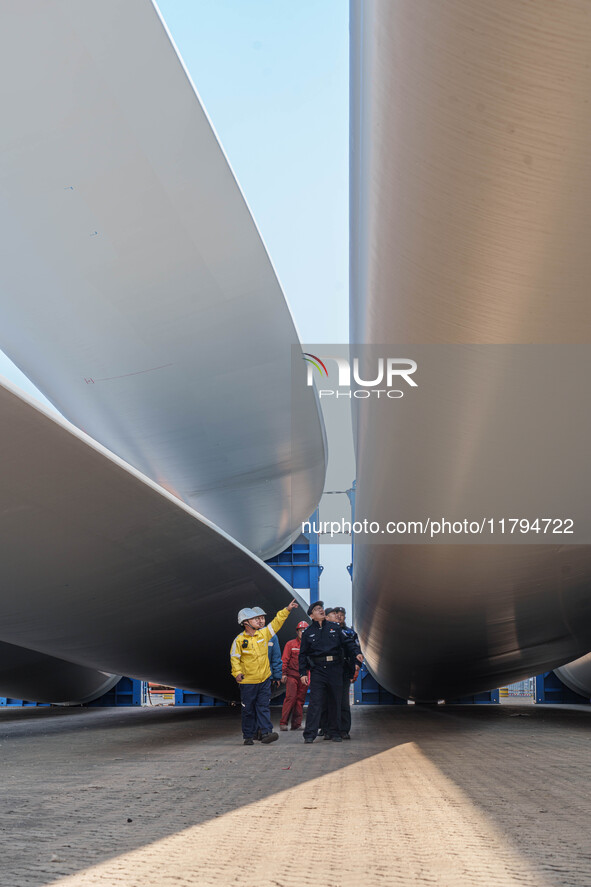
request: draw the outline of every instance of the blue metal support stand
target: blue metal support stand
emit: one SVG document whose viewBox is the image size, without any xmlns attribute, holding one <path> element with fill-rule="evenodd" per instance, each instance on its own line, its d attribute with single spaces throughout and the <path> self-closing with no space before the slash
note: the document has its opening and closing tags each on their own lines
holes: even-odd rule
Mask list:
<svg viewBox="0 0 591 887">
<path fill-rule="evenodd" d="M 144 691 L 145 682 L 135 679 L 122 677 L 116 685 L 109 691 L 92 702 L 88 703 L 86 707 L 120 707 L 141 706 L 144 699 Z"/>
<path fill-rule="evenodd" d="M 361 668 L 357 681 L 353 684 L 354 692 L 354 703 L 365 705 L 407 705 L 407 700 L 395 695 L 391 693 L 381 686 L 369 672 L 364 662 Z"/>
<path fill-rule="evenodd" d="M 500 704 L 500 689 L 493 689 L 495 690 L 485 691 L 454 699 L 450 699 L 446 700 L 446 704 Z"/>
<path fill-rule="evenodd" d="M 0 707 L 11 707 L 15 708 L 36 707 L 50 707 L 50 703 L 42 703 L 7 697 L 0 697 Z"/>
<path fill-rule="evenodd" d="M 563 684 L 553 671 L 549 671 L 535 677 L 535 704 L 590 704 L 591 700 L 587 697 L 579 695 Z"/>
<path fill-rule="evenodd" d="M 314 524 L 318 525 L 318 510 L 316 510 L 307 522 L 312 526 L 310 532 L 302 533 L 294 543 L 282 552 L 266 562 L 276 572 L 295 589 L 310 589 L 310 603 L 319 600 L 319 581 L 323 568 L 319 563 L 319 541 L 318 534 L 313 531 Z"/>
<path fill-rule="evenodd" d="M 111 706 L 140 706 L 144 698 L 144 681 L 123 677 L 111 690 L 91 703 L 87 703 L 84 707 L 90 706 L 94 707 Z M 42 703 L 4 697 L 0 697 L 0 706 L 20 708 L 29 707 L 50 707 L 51 703 Z"/>
<path fill-rule="evenodd" d="M 174 692 L 174 706 L 186 705 L 197 706 L 227 706 L 226 702 L 217 698 L 203 694 L 176 688 Z"/>
</svg>

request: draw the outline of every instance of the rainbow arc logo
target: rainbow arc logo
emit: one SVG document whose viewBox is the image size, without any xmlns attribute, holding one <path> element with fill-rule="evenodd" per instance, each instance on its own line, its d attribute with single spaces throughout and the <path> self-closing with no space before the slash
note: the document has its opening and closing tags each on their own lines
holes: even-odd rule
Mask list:
<svg viewBox="0 0 591 887">
<path fill-rule="evenodd" d="M 303 359 L 314 367 L 319 371 L 321 375 L 328 377 L 328 372 L 325 365 L 321 359 L 313 354 L 304 352 L 303 355 Z"/>
</svg>

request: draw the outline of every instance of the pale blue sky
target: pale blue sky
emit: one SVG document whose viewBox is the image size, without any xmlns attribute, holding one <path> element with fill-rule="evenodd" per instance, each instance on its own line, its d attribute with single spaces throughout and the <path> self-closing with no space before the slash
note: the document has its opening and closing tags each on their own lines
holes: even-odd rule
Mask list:
<svg viewBox="0 0 591 887">
<path fill-rule="evenodd" d="M 241 186 L 268 249 L 304 342 L 348 342 L 348 0 L 163 0 L 158 4 Z"/>
</svg>

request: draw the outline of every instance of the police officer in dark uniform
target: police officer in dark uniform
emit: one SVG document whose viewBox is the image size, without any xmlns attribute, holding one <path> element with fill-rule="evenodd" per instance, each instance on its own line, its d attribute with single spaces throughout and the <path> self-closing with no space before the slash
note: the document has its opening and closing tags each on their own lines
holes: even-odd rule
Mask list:
<svg viewBox="0 0 591 887">
<path fill-rule="evenodd" d="M 343 690 L 341 714 L 340 726 L 341 730 L 341 735 L 343 739 L 350 739 L 351 719 L 351 710 L 349 692 L 351 683 L 355 680 L 360 668 L 360 664 L 354 656 L 348 656 L 345 660 L 344 667 Z M 356 654 L 361 652 L 358 636 L 354 629 L 346 625 L 346 611 L 344 607 L 338 606 L 333 610 L 345 636 L 353 640 Z"/>
<path fill-rule="evenodd" d="M 307 611 L 313 622 L 304 632 L 300 643 L 299 669 L 302 683 L 308 684 L 307 673 L 310 669 L 310 696 L 304 733 L 304 741 L 311 744 L 317 735 L 325 699 L 328 707 L 328 730 L 333 741 L 341 742 L 340 721 L 340 714 L 343 683 L 343 664 L 346 654 L 362 663 L 363 657 L 352 638 L 346 636 L 338 623 L 326 621 L 323 602 L 319 601 L 311 604 Z"/>
<path fill-rule="evenodd" d="M 346 612 L 344 607 L 338 606 L 333 608 L 329 607 L 325 609 L 325 616 L 328 621 L 336 622 L 340 624 L 344 635 L 354 641 L 355 646 L 354 655 L 346 651 L 343 666 L 343 684 L 341 700 L 340 733 L 343 740 L 350 740 L 351 720 L 350 687 L 358 675 L 360 665 L 356 657 L 361 651 L 357 634 L 354 630 L 345 624 Z M 326 739 L 332 738 L 328 730 L 328 710 L 325 702 L 320 724 L 320 733 Z"/>
</svg>

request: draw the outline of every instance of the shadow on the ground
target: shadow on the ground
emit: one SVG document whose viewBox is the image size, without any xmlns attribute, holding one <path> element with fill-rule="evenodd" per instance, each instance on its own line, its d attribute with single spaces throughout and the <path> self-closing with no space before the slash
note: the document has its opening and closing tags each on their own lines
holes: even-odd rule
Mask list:
<svg viewBox="0 0 591 887">
<path fill-rule="evenodd" d="M 483 812 L 521 855 L 543 869 L 551 884 L 571 887 L 591 884 L 591 833 L 588 825 L 591 820 L 591 755 L 589 749 L 591 734 L 591 706 L 566 707 L 527 704 L 516 701 L 512 704 L 477 706 L 443 706 L 429 712 L 431 731 L 418 731 L 416 740 L 421 750 L 437 768 L 465 794 L 476 808 Z"/>
<path fill-rule="evenodd" d="M 0 733 L 3 788 L 0 815 L 6 847 L 0 884 L 12 887 L 25 870 L 27 886 L 38 887 L 242 807 L 406 743 L 415 743 L 423 754 L 507 835 L 507 839 L 527 857 L 566 869 L 568 880 L 555 879 L 552 884 L 583 884 L 572 877 L 573 866 L 589 847 L 585 826 L 591 812 L 588 795 L 590 758 L 588 748 L 591 712 L 535 706 L 473 706 L 417 707 L 366 707 L 354 709 L 353 741 L 336 744 L 319 740 L 305 747 L 301 733 L 284 734 L 271 746 L 242 747 L 239 709 L 162 707 L 135 709 L 27 709 L 0 712 Z M 30 853 L 32 843 L 46 856 L 53 847 L 63 859 L 53 869 Z"/>
</svg>

